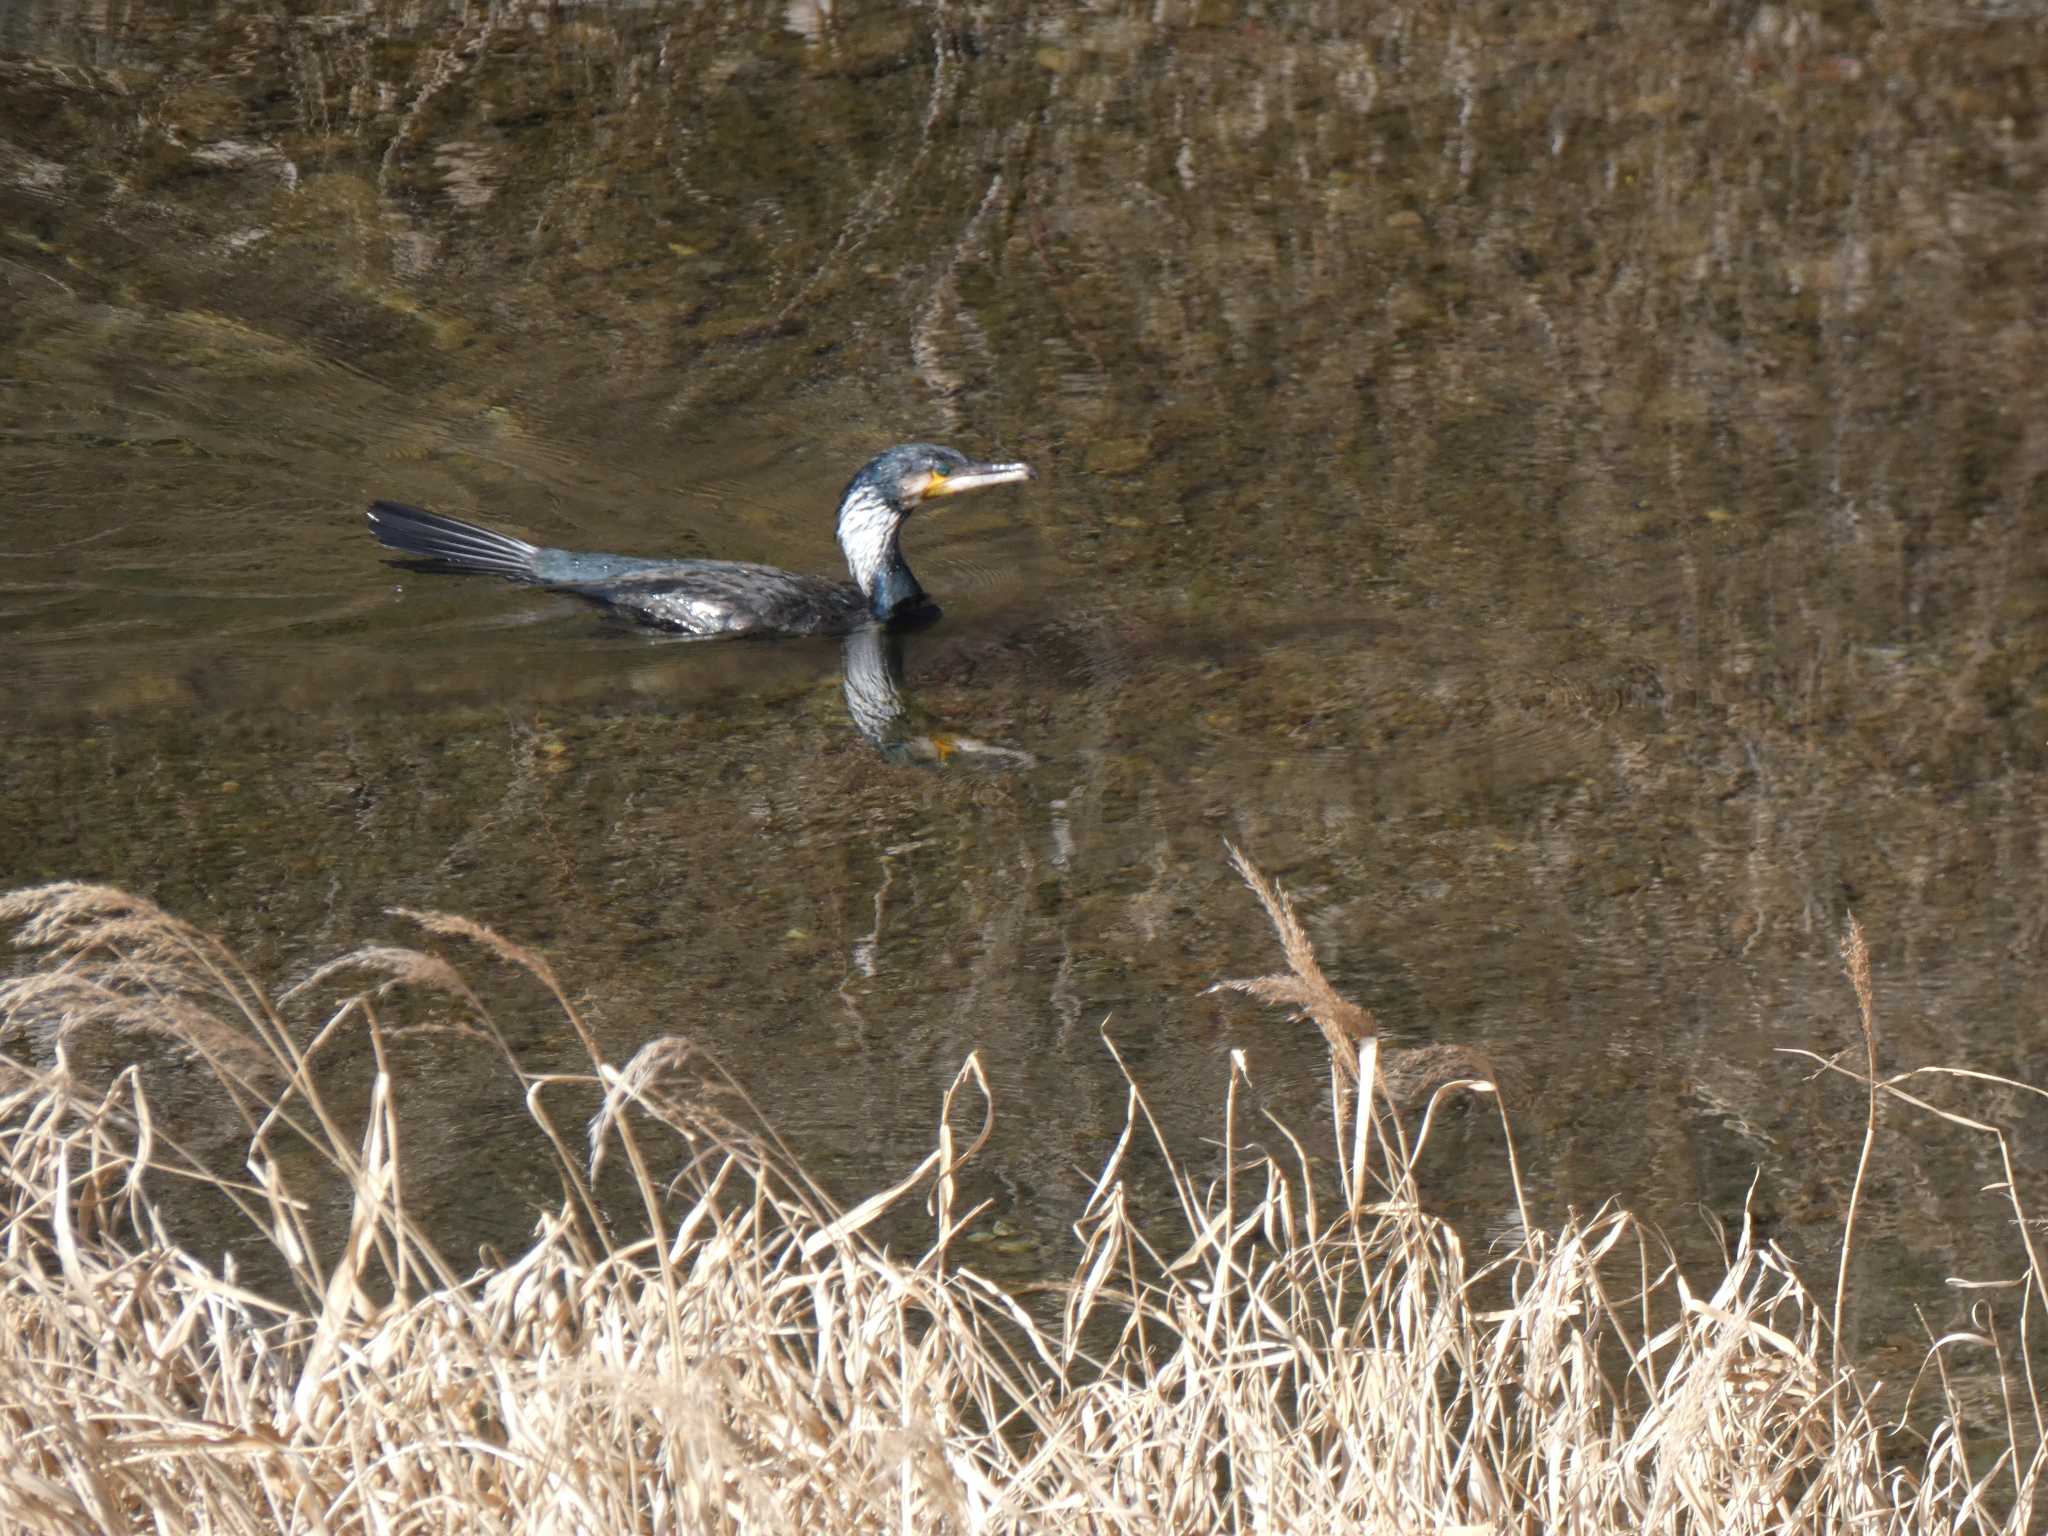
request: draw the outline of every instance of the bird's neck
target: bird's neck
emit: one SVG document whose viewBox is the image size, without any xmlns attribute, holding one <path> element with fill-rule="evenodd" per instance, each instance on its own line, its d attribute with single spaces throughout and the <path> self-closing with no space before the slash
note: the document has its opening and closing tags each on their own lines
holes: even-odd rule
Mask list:
<svg viewBox="0 0 2048 1536">
<path fill-rule="evenodd" d="M 929 602 L 903 556 L 898 535 L 903 514 L 866 487 L 850 492 L 839 513 L 838 537 L 852 577 L 866 599 L 872 618 L 887 623 Z"/>
<path fill-rule="evenodd" d="M 872 618 L 884 623 L 903 621 L 930 607 L 930 600 L 899 553 L 893 564 L 885 567 L 874 585 L 868 592 L 869 607 Z"/>
</svg>

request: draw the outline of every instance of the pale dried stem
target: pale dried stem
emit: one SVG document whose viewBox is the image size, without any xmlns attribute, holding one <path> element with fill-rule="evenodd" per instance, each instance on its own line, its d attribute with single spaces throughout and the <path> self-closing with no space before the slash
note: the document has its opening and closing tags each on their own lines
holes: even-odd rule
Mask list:
<svg viewBox="0 0 2048 1536">
<path fill-rule="evenodd" d="M 960 1210 L 960 1170 L 988 1147 L 994 1107 L 974 1057 L 941 1100 L 932 1156 L 845 1208 L 818 1192 L 726 1077 L 688 1042 L 661 1038 L 613 1064 L 539 959 L 474 923 L 428 920 L 539 979 L 585 1040 L 590 1077 L 520 1076 L 537 1133 L 560 1159 L 564 1194 L 522 1253 L 455 1274 L 410 1213 L 400 1080 L 378 1003 L 395 986 L 422 988 L 513 1061 L 472 990 L 441 961 L 370 949 L 348 958 L 369 983 L 315 1022 L 293 1027 L 222 955 L 171 978 L 172 950 L 198 942 L 117 892 L 54 888 L 0 904 L 51 950 L 0 1026 L 44 1061 L 0 1054 L 0 1153 L 8 1172 L 0 1252 L 0 1528 L 31 1533 L 148 1528 L 167 1536 L 256 1531 L 809 1532 L 1567 1531 L 1572 1532 L 2023 1531 L 2042 1462 L 2025 1342 L 2008 1354 L 1989 1327 L 1936 1340 L 1928 1374 L 1944 1391 L 1936 1433 L 1914 1452 L 1876 1423 L 1839 1325 L 1745 1221 L 1722 1272 L 1697 1290 L 1654 1233 L 1618 1209 L 1532 1228 L 1475 1270 L 1456 1232 L 1424 1211 L 1413 1167 L 1443 1090 L 1432 1090 L 1411 1141 L 1391 1114 L 1352 1117 L 1335 1200 L 1302 1140 L 1268 1120 L 1278 1154 L 1262 1152 L 1239 1123 L 1253 1056 L 1233 1057 L 1219 1141 L 1194 1161 L 1170 1144 L 1137 1082 L 1075 1230 L 1081 1246 L 1053 1317 L 980 1270 L 973 1212 Z M 297 1279 L 297 1302 L 255 1296 L 172 1242 L 154 1192 L 159 1176 L 212 1177 L 165 1142 L 137 1070 L 89 1092 L 64 1055 L 98 1029 L 236 1028 L 248 1044 L 196 1053 L 194 1070 L 219 1072 L 245 1048 L 268 1053 L 235 1081 L 281 1084 L 250 1138 L 255 1186 L 232 1191 Z M 1313 1016 L 1354 1077 L 1384 1096 L 1382 1049 L 1366 1011 L 1336 1009 L 1285 894 L 1238 861 L 1280 936 L 1296 992 L 1263 994 Z M 363 1124 L 343 1127 L 320 1094 L 324 1044 L 367 1029 L 376 1071 Z M 337 1169 L 352 1201 L 346 1236 L 319 1254 L 285 1169 Z M 2006 1442 L 1986 1445 L 1963 1412 L 1965 1351 L 2007 1390 Z M 916 1259 L 892 1258 L 869 1235 L 922 1190 L 935 1230 Z M 593 1082 L 602 1100 L 580 1143 L 545 1113 L 548 1090 Z M 593 1192 L 596 1167 L 613 1154 L 638 1193 L 630 1226 L 616 1225 Z M 1150 1210 L 1137 1169 L 1165 1171 L 1172 1209 Z M 190 982 L 209 1024 L 173 1005 Z M 2007 1195 L 2031 1242 L 2009 1157 Z M 283 1155 L 301 1137 L 319 1158 Z"/>
</svg>

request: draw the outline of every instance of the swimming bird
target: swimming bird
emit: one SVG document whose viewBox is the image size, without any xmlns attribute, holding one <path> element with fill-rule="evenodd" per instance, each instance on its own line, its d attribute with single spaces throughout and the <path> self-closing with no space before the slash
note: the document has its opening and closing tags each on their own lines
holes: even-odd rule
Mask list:
<svg viewBox="0 0 2048 1536">
<path fill-rule="evenodd" d="M 909 443 L 889 449 L 865 465 L 846 486 L 839 504 L 836 533 L 852 577 L 851 583 L 748 562 L 648 558 L 541 547 L 491 529 L 390 501 L 376 500 L 367 512 L 370 530 L 384 545 L 451 571 L 487 573 L 586 599 L 643 624 L 697 638 L 848 633 L 870 623 L 902 625 L 927 621 L 938 613 L 903 557 L 899 536 L 903 523 L 926 501 L 1035 477 L 1022 462 L 974 462 L 949 447 Z"/>
</svg>

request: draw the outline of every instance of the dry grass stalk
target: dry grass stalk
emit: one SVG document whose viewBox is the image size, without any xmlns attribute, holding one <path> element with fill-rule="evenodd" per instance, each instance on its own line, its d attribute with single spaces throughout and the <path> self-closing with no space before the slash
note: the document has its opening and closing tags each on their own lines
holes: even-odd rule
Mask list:
<svg viewBox="0 0 2048 1536">
<path fill-rule="evenodd" d="M 1209 989 L 1241 992 L 1271 1004 L 1293 1007 L 1319 1026 L 1338 1071 L 1356 1082 L 1356 1063 L 1361 1045 L 1378 1034 L 1374 1015 L 1339 995 L 1320 968 L 1310 942 L 1284 889 L 1264 875 L 1235 845 L 1225 843 L 1232 866 L 1261 903 L 1279 938 L 1289 970 L 1255 978 L 1218 981 Z"/>
<path fill-rule="evenodd" d="M 924 1168 L 849 1211 L 832 1206 L 686 1043 L 655 1041 L 622 1066 L 593 1055 L 585 1082 L 604 1099 L 581 1148 L 546 1110 L 559 1078 L 525 1078 L 535 1128 L 561 1159 L 564 1195 L 520 1255 L 457 1273 L 409 1214 L 378 999 L 396 977 L 450 990 L 436 967 L 377 950 L 355 956 L 373 985 L 295 1031 L 209 942 L 140 904 L 56 887 L 7 905 L 54 954 L 0 1017 L 26 1045 L 0 1060 L 0 1152 L 8 1166 L 0 1260 L 0 1528 L 24 1532 L 791 1532 L 1506 1532 L 2021 1531 L 2039 1454 L 2003 1448 L 2018 1498 L 1991 1510 L 1978 1483 L 1986 1456 L 1957 1413 L 1910 1466 L 1826 1361 L 1826 1314 L 1778 1253 L 1745 1230 L 1711 1293 L 1692 1291 L 1652 1234 L 1619 1210 L 1535 1232 L 1475 1270 L 1454 1231 L 1424 1214 L 1390 1117 L 1360 1116 L 1377 1197 L 1331 1201 L 1311 1157 L 1279 1126 L 1282 1155 L 1248 1151 L 1236 1104 L 1246 1062 L 1235 1060 L 1219 1162 L 1187 1163 L 1165 1144 L 1134 1081 L 1125 1125 L 1076 1228 L 1082 1251 L 1051 1323 L 963 1261 L 952 1180 L 967 1156 L 947 1128 Z M 250 1181 L 229 1190 L 292 1268 L 297 1300 L 254 1296 L 169 1240 L 151 1193 L 161 1179 L 211 1177 L 163 1140 L 135 1073 L 94 1094 L 70 1071 L 65 1053 L 95 1028 L 177 1028 L 144 981 L 173 961 L 217 977 L 214 1024 L 238 1028 L 281 1086 L 250 1132 Z M 354 1215 L 335 1252 L 316 1253 L 285 1173 L 284 1138 L 298 1138 L 349 1183 Z M 343 1128 L 318 1092 L 321 1052 L 346 1029 L 368 1031 L 382 1066 L 364 1123 Z M 929 1187 L 935 1245 L 915 1263 L 885 1255 L 864 1234 L 882 1208 Z M 1169 1167 L 1180 1208 L 1163 1224 L 1134 1212 L 1123 1169 L 1146 1140 Z M 589 1192 L 601 1156 L 631 1171 L 645 1218 L 620 1230 Z M 96 987 L 78 1020 L 50 1020 L 44 979 L 90 961 Z M 550 972 L 485 929 L 437 926 L 525 969 L 568 1007 Z M 971 1060 L 945 1106 L 964 1109 L 987 1090 Z M 1356 1058 L 1376 1071 L 1369 1021 Z"/>
<path fill-rule="evenodd" d="M 1869 951 L 1860 926 L 1853 914 L 1848 917 L 1842 952 L 1845 971 L 1857 1000 L 1859 1029 L 1865 1048 L 1866 1115 L 1865 1131 L 1844 1222 L 1842 1247 L 1838 1265 L 1833 1313 L 1833 1357 L 1838 1377 L 1843 1346 L 1847 1337 L 1845 1317 L 1857 1215 L 1875 1145 L 1881 1100 L 1874 986 Z"/>
<path fill-rule="evenodd" d="M 1363 1080 L 1375 1086 L 1367 1105 L 1383 1104 L 1394 1110 L 1390 1151 L 1397 1165 L 1408 1166 L 1429 1137 L 1437 1110 L 1449 1094 L 1462 1090 L 1499 1097 L 1495 1071 L 1485 1053 L 1467 1046 L 1434 1042 L 1414 1047 L 1391 1047 L 1380 1042 L 1375 1015 L 1341 996 L 1323 973 L 1289 895 L 1234 845 L 1225 842 L 1231 864 L 1257 898 L 1279 938 L 1289 971 L 1256 978 L 1215 982 L 1208 991 L 1237 991 L 1273 1004 L 1292 1007 L 1316 1023 L 1330 1052 L 1337 1138 L 1347 1192 L 1354 1205 L 1366 1198 L 1374 1139 L 1368 1132 L 1375 1115 L 1352 1116 L 1357 1086 Z M 1510 1138 L 1509 1154 L 1524 1230 L 1528 1220 Z M 1411 1141 L 1403 1116 L 1417 1112 L 1422 1116 Z"/>
</svg>

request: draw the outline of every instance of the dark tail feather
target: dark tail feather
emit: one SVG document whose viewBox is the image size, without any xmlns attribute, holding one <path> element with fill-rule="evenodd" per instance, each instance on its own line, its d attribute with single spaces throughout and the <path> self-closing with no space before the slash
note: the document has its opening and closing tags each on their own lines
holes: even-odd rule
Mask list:
<svg viewBox="0 0 2048 1536">
<path fill-rule="evenodd" d="M 540 549 L 523 540 L 466 522 L 402 504 L 380 500 L 372 503 L 367 515 L 371 532 L 386 546 L 455 570 L 493 573 L 515 580 L 536 581 L 535 559 Z"/>
</svg>

